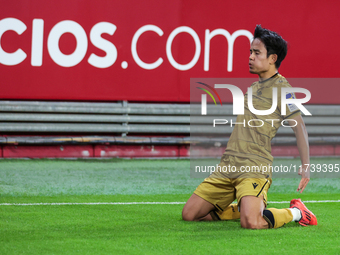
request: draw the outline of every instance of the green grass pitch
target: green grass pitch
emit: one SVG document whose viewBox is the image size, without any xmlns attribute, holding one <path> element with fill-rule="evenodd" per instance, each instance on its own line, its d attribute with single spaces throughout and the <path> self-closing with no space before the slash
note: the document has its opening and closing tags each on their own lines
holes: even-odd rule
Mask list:
<svg viewBox="0 0 340 255">
<path fill-rule="evenodd" d="M 239 220 L 219 222 L 185 222 L 181 220 L 182 207 L 202 179 L 189 178 L 190 161 L 185 159 L 145 160 L 141 159 L 79 160 L 0 160 L 0 254 L 178 254 L 340 254 L 340 224 L 339 209 L 340 203 L 334 202 L 305 204 L 318 216 L 318 226 L 302 227 L 296 223 L 290 223 L 280 229 L 248 230 L 240 228 Z M 303 200 L 340 200 L 340 178 L 324 178 L 312 179 L 303 194 L 295 192 L 299 182 L 298 178 L 275 178 L 268 195 L 269 207 L 283 208 L 288 207 L 288 203 L 270 203 L 290 200 L 299 197 Z M 312 163 L 340 164 L 339 158 L 313 158 Z M 299 164 L 299 159 L 276 159 L 274 164 Z M 182 202 L 178 204 L 143 204 L 139 202 Z M 24 204 L 49 203 L 45 205 L 12 205 Z M 126 204 L 126 202 L 138 202 L 138 204 Z M 64 205 L 50 203 L 70 203 Z M 97 202 L 103 204 L 84 204 Z M 111 204 L 119 201 L 123 204 Z"/>
</svg>

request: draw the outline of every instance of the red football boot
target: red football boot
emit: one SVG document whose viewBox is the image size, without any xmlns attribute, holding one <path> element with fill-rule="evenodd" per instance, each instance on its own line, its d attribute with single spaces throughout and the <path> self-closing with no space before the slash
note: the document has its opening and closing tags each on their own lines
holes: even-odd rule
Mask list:
<svg viewBox="0 0 340 255">
<path fill-rule="evenodd" d="M 307 208 L 301 200 L 302 199 L 292 199 L 290 203 L 290 208 L 296 208 L 300 210 L 302 216 L 299 222 L 300 225 L 304 226 L 313 225 L 317 225 L 317 219 L 315 215 Z"/>
</svg>

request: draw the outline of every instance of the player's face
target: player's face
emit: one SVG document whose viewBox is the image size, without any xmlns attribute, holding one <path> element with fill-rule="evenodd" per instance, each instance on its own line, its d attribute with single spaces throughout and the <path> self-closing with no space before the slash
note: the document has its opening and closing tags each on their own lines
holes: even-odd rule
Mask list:
<svg viewBox="0 0 340 255">
<path fill-rule="evenodd" d="M 263 45 L 262 41 L 256 38 L 251 44 L 249 60 L 249 72 L 254 74 L 258 74 L 260 78 L 261 77 L 264 77 L 266 73 L 268 73 L 271 67 L 271 60 L 270 55 L 268 58 L 267 55 L 267 51 L 264 44 Z"/>
</svg>

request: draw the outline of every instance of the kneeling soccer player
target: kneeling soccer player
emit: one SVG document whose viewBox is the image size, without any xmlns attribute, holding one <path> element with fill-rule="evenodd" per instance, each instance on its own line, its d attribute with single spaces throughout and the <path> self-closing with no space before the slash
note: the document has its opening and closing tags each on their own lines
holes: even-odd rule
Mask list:
<svg viewBox="0 0 340 255">
<path fill-rule="evenodd" d="M 287 53 L 287 43 L 281 36 L 274 32 L 257 25 L 255 29 L 254 38 L 250 46 L 249 69 L 250 73 L 259 75 L 259 81 L 251 85 L 253 95 L 245 95 L 245 102 L 248 96 L 252 96 L 253 105 L 256 110 L 266 110 L 271 108 L 273 99 L 273 88 L 277 88 L 278 93 L 276 110 L 271 114 L 265 116 L 253 114 L 245 103 L 244 114 L 237 117 L 237 123 L 247 122 L 252 119 L 261 119 L 265 124 L 260 127 L 246 127 L 242 125 L 235 125 L 226 149 L 219 164 L 220 168 L 231 166 L 236 167 L 236 172 L 229 172 L 215 171 L 200 184 L 184 206 L 182 214 L 183 219 L 187 221 L 240 219 L 241 227 L 253 229 L 278 228 L 291 221 L 298 221 L 302 226 L 317 225 L 317 220 L 314 214 L 298 199 L 293 199 L 290 204 L 290 208 L 284 209 L 266 208 L 267 202 L 267 193 L 272 181 L 272 171 L 251 173 L 241 172 L 242 168 L 256 166 L 272 165 L 273 159 L 271 152 L 271 141 L 280 126 L 281 121 L 287 119 L 295 134 L 302 165 L 298 172 L 302 177 L 297 190 L 302 193 L 310 180 L 309 163 L 309 146 L 307 132 L 299 109 L 294 105 L 286 105 L 286 115 L 281 115 L 281 88 L 291 87 L 285 78 L 277 72 Z M 294 93 L 286 94 L 286 98 L 294 97 Z M 230 204 L 237 198 L 238 204 Z M 279 120 L 274 122 L 268 121 L 268 119 Z"/>
</svg>

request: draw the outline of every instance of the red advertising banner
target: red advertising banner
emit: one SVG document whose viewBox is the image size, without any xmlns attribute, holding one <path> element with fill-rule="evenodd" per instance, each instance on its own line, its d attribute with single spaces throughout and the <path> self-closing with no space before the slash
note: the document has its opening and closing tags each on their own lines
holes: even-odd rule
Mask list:
<svg viewBox="0 0 340 255">
<path fill-rule="evenodd" d="M 0 99 L 49 100 L 112 101 L 120 100 L 154 102 L 190 102 L 190 78 L 211 78 L 215 77 L 228 78 L 258 78 L 248 72 L 249 49 L 255 25 L 261 23 L 263 27 L 279 32 L 289 43 L 288 55 L 280 67 L 280 73 L 288 78 L 309 78 L 304 87 L 312 93 L 310 103 L 319 104 L 340 104 L 340 100 L 336 92 L 340 76 L 337 65 L 340 58 L 340 54 L 337 48 L 340 37 L 340 31 L 336 26 L 340 20 L 338 13 L 340 2 L 336 1 L 289 1 L 210 1 L 204 0 L 140 1 L 136 0 L 118 1 L 63 0 L 53 1 L 33 0 L 29 1 L 21 0 L 14 1 L 0 0 L 0 71 L 1 75 L 0 90 Z"/>
</svg>

